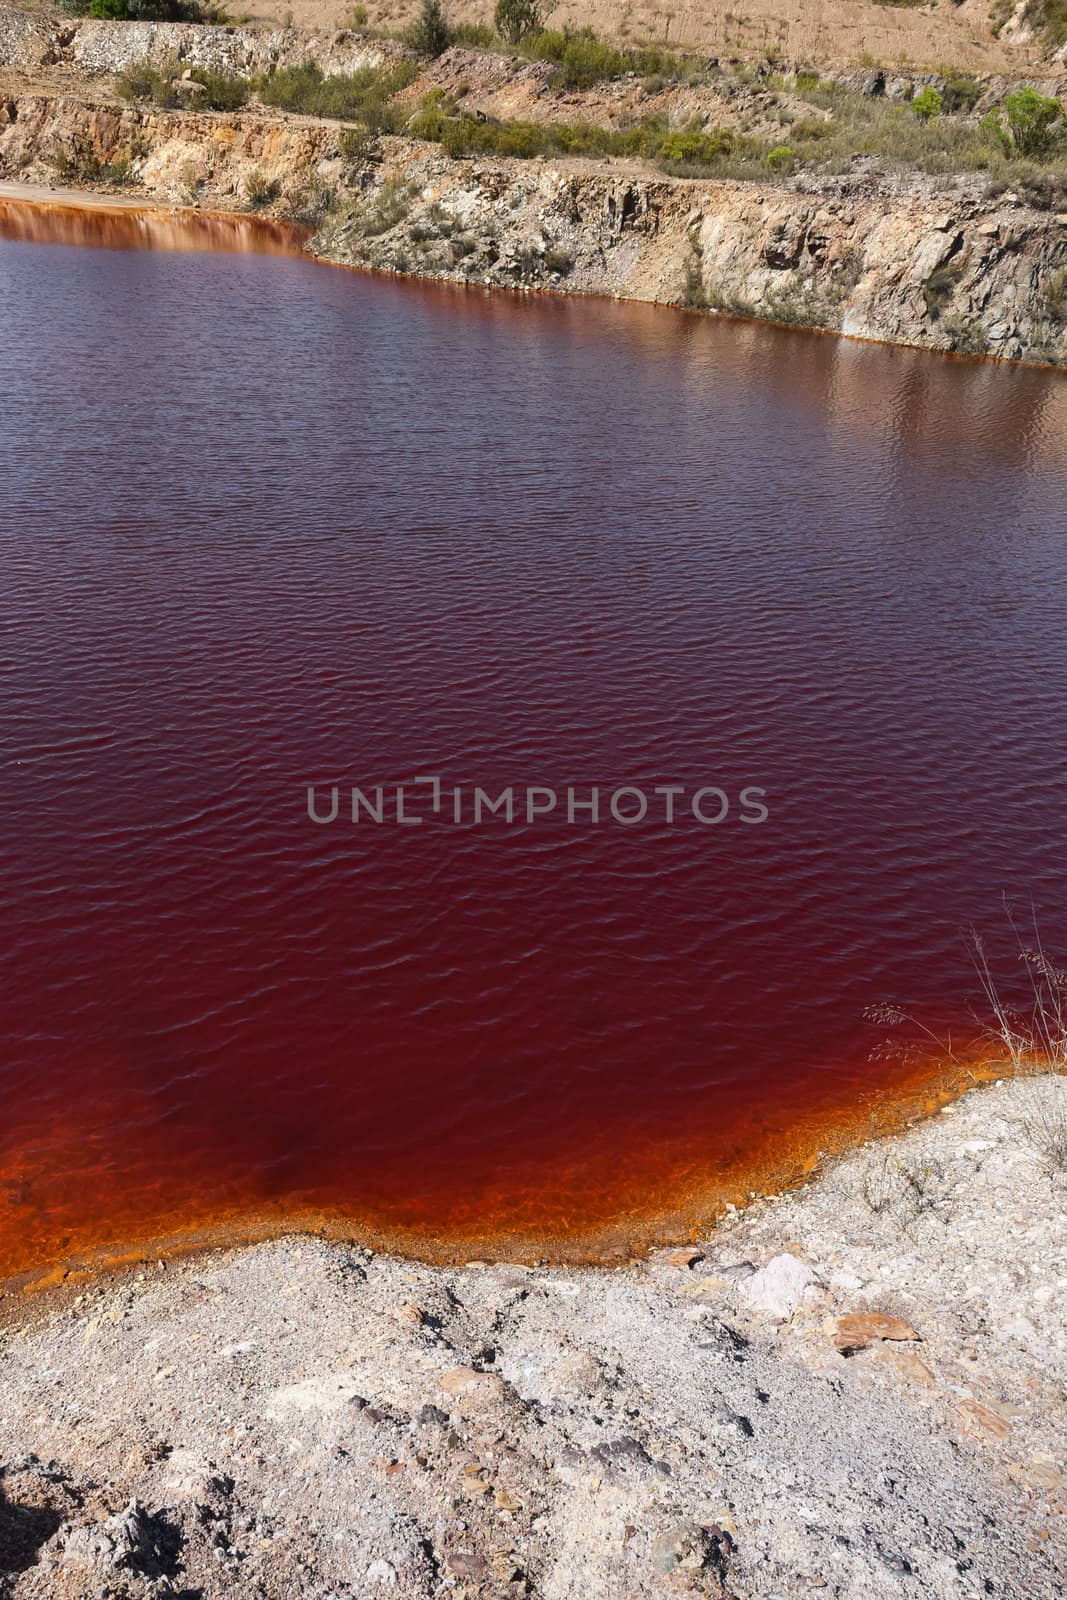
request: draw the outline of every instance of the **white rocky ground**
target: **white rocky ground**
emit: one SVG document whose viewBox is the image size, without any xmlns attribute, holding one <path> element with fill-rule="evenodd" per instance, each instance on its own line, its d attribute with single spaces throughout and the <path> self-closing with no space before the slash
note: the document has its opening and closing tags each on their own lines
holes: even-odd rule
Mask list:
<svg viewBox="0 0 1067 1600">
<path fill-rule="evenodd" d="M 705 1242 L 605 1272 L 487 1264 L 440 1270 L 300 1237 L 211 1255 L 101 1283 L 69 1302 L 26 1302 L 0 1339 L 0 1590 L 20 1600 L 172 1595 L 375 1600 L 430 1596 L 610 1600 L 677 1595 L 859 1597 L 1062 1596 L 1064 1588 L 1067 1253 L 1067 1081 L 1045 1079 L 985 1089 L 894 1141 L 857 1151 L 802 1190 L 733 1216 Z"/>
</svg>

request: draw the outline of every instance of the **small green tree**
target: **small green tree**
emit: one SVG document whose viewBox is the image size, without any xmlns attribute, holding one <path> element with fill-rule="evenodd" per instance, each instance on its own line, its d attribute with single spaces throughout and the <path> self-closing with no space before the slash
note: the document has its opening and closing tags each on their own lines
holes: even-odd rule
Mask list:
<svg viewBox="0 0 1067 1600">
<path fill-rule="evenodd" d="M 935 119 L 941 114 L 943 103 L 941 94 L 931 86 L 927 86 L 914 96 L 911 102 L 912 109 L 916 116 L 924 123 L 928 123 Z"/>
<path fill-rule="evenodd" d="M 982 119 L 980 127 L 995 138 L 1008 156 L 1038 156 L 1046 154 L 1062 133 L 1062 126 L 1056 126 L 1063 115 L 1063 107 L 1058 100 L 1042 96 L 1031 86 L 1004 96 L 1003 109 L 1007 116 L 1007 128 L 1002 120 L 1000 109 L 993 110 Z"/>
<path fill-rule="evenodd" d="M 423 0 L 419 18 L 409 31 L 407 37 L 411 48 L 421 55 L 433 58 L 440 56 L 448 47 L 451 41 L 451 31 L 443 11 L 441 0 Z"/>
<path fill-rule="evenodd" d="M 514 46 L 526 36 L 542 31 L 542 12 L 536 0 L 498 0 L 494 15 L 494 26 L 497 32 L 505 41 Z"/>
<path fill-rule="evenodd" d="M 1005 96 L 1004 107 L 1015 148 L 1023 155 L 1037 155 L 1045 153 L 1056 139 L 1058 132 L 1054 126 L 1063 116 L 1063 106 L 1057 99 L 1040 95 L 1035 88 L 1029 86 Z"/>
</svg>

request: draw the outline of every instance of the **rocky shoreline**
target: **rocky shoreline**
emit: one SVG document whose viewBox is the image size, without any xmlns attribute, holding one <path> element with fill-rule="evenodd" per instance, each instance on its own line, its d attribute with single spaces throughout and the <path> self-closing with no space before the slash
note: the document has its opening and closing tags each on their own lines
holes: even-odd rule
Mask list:
<svg viewBox="0 0 1067 1600">
<path fill-rule="evenodd" d="M 142 57 L 247 73 L 298 59 L 317 59 L 325 71 L 354 71 L 397 59 L 399 45 L 346 33 L 318 36 L 167 25 L 84 22 L 61 29 L 36 17 L 4 12 L 0 17 L 0 178 L 25 184 L 120 192 L 163 204 L 246 212 L 251 183 L 273 199 L 259 213 L 313 226 L 312 253 L 338 263 L 477 285 L 628 298 L 752 317 L 904 345 L 1050 364 L 1067 363 L 1067 214 L 1043 195 L 992 185 L 981 172 L 941 176 L 887 171 L 877 157 L 856 155 L 845 173 L 721 181 L 667 175 L 634 160 L 455 158 L 428 141 L 389 135 L 354 153 L 339 122 L 254 109 L 226 113 L 135 104 L 116 98 L 110 77 Z M 543 67 L 455 48 L 428 68 L 410 92 L 465 92 L 472 114 L 554 115 Z M 676 88 L 647 103 L 669 115 L 769 117 L 763 90 L 742 85 L 721 90 Z M 640 103 L 640 85 L 610 85 L 580 112 L 614 124 Z M 1063 67 L 1054 67 L 1040 84 L 1051 93 L 1062 90 Z M 912 92 L 904 79 L 880 92 Z"/>
<path fill-rule="evenodd" d="M 1050 311 L 1047 287 L 1067 255 L 1067 216 L 1040 214 L 1011 192 L 990 202 L 979 183 L 961 184 L 950 198 L 920 180 L 888 184 L 863 171 L 805 187 L 761 188 L 750 183 L 681 182 L 552 163 L 450 162 L 433 151 L 408 147 L 392 153 L 356 211 L 320 230 L 308 247 L 326 260 L 454 281 L 628 298 L 836 332 L 874 341 L 1051 364 L 1067 359 L 1066 329 Z M 951 298 L 930 315 L 941 284 L 951 285 Z"/>
<path fill-rule="evenodd" d="M 466 284 L 631 299 L 809 327 L 877 341 L 1048 364 L 1067 361 L 1067 326 L 1051 288 L 1067 262 L 1067 215 L 1042 213 L 1011 192 L 990 201 L 978 180 L 962 181 L 950 197 L 917 176 L 910 184 L 860 171 L 807 188 L 668 179 L 634 171 L 600 170 L 591 162 L 454 161 L 412 140 L 391 139 L 348 212 L 319 226 L 307 249 L 326 261 Z M 196 191 L 196 209 L 241 211 L 240 187 L 252 170 L 336 178 L 340 162 L 331 128 L 294 124 L 280 127 L 250 116 L 224 119 L 188 114 L 105 110 L 84 102 L 33 97 L 19 102 L 16 121 L 0 133 L 0 172 L 47 189 L 55 177 L 35 162 L 33 149 L 61 134 L 75 145 L 98 147 L 116 164 L 147 148 L 136 192 L 125 186 L 117 198 L 190 205 L 177 172 L 210 160 L 212 177 Z M 295 192 L 287 215 L 308 218 Z M 64 187 L 78 184 L 76 171 L 66 173 Z"/>
<path fill-rule="evenodd" d="M 0 1336 L 0 1591 L 16 1600 L 175 1595 L 273 1597 L 536 1596 L 551 1600 L 681 1595 L 877 1597 L 1013 1595 L 1046 1600 L 1063 1593 L 1067 1481 L 1063 1461 L 1067 1360 L 1067 1082 L 1045 1076 L 983 1088 L 895 1138 L 853 1151 L 795 1193 L 757 1201 L 696 1242 L 599 1271 L 491 1261 L 446 1269 L 374 1254 L 357 1245 L 296 1236 L 103 1278 L 63 1299 L 28 1299 Z"/>
</svg>

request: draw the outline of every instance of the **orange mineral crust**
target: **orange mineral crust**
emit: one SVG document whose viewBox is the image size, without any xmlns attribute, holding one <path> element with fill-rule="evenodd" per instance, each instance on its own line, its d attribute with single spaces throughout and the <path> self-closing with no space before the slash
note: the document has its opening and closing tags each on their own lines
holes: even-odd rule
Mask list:
<svg viewBox="0 0 1067 1600">
<path fill-rule="evenodd" d="M 267 1204 L 250 1181 L 243 1197 L 237 1186 L 222 1206 L 223 1175 L 198 1174 L 198 1187 L 191 1186 L 179 1152 L 167 1159 L 165 1144 L 142 1153 L 154 1167 L 154 1178 L 139 1180 L 131 1170 L 122 1189 L 109 1188 L 107 1175 L 97 1172 L 93 1188 L 61 1181 L 62 1146 L 77 1147 L 78 1131 L 72 1127 L 51 1158 L 42 1147 L 0 1172 L 0 1191 L 11 1198 L 0 1203 L 0 1280 L 31 1289 L 53 1286 L 68 1276 L 225 1243 L 247 1242 L 295 1231 L 311 1231 L 435 1261 L 461 1261 L 474 1257 L 548 1258 L 568 1262 L 609 1262 L 656 1243 L 692 1236 L 712 1226 L 726 1204 L 743 1206 L 753 1194 L 775 1192 L 803 1180 L 845 1147 L 891 1133 L 916 1117 L 933 1114 L 960 1094 L 1003 1073 L 1003 1063 L 975 1057 L 968 1065 L 926 1062 L 898 1075 L 891 1092 L 848 1106 L 811 1107 L 795 1125 L 755 1127 L 733 1151 L 724 1147 L 717 1161 L 695 1146 L 617 1152 L 594 1162 L 579 1153 L 503 1192 L 473 1185 L 457 1197 L 443 1173 L 440 1188 L 392 1212 L 377 1199 L 345 1204 L 328 1195 L 295 1195 Z M 46 1218 L 34 1204 L 30 1168 L 53 1196 Z M 130 1204 L 134 1193 L 144 1195 L 142 1211 Z"/>
</svg>

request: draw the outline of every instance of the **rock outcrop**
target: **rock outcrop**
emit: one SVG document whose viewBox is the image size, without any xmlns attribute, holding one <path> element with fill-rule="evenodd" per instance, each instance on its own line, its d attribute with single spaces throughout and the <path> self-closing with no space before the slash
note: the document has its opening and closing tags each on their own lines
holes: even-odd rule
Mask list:
<svg viewBox="0 0 1067 1600">
<path fill-rule="evenodd" d="M 330 261 L 465 282 L 629 298 L 760 317 L 880 340 L 1010 358 L 1058 362 L 1067 359 L 1067 214 L 1045 210 L 1019 193 L 991 195 L 983 179 L 958 179 L 950 187 L 883 177 L 861 160 L 847 176 L 772 184 L 674 179 L 631 168 L 580 161 L 452 160 L 435 146 L 404 139 L 382 139 L 372 158 L 348 159 L 338 125 L 245 112 L 232 115 L 163 110 L 75 97 L 31 94 L 0 100 L 0 175 L 25 182 L 92 184 L 115 177 L 154 201 L 246 210 L 249 176 L 256 171 L 278 186 L 277 213 L 321 224 L 310 249 Z"/>
<path fill-rule="evenodd" d="M 578 163 L 454 162 L 409 146 L 376 170 L 360 203 L 322 228 L 311 247 L 328 259 L 460 280 L 619 296 L 755 316 L 880 340 L 1019 359 L 1061 361 L 1067 357 L 1067 214 L 1045 212 L 1016 193 L 990 197 L 981 181 L 962 181 L 946 192 L 919 178 L 907 185 L 861 169 L 843 178 L 775 186 L 735 182 L 685 181 L 593 169 Z"/>
<path fill-rule="evenodd" d="M 322 31 L 281 28 L 264 29 L 145 21 L 119 22 L 87 18 L 59 18 L 45 14 L 0 10 L 0 69 L 64 68 L 83 77 L 108 77 L 144 60 L 158 66 L 166 61 L 247 75 L 314 60 L 325 73 L 354 72 L 404 54 L 403 48 L 396 40 L 374 39 L 348 30 Z"/>
</svg>

